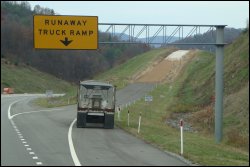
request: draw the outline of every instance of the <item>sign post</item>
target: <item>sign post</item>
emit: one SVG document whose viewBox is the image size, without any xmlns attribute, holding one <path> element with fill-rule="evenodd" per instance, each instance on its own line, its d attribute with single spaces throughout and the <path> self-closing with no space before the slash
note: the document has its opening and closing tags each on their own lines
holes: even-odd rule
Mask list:
<svg viewBox="0 0 250 167">
<path fill-rule="evenodd" d="M 147 96 L 149 95 L 145 96 L 145 102 L 149 102 L 153 101 L 153 97 L 151 96 Z"/>
<path fill-rule="evenodd" d="M 180 126 L 181 140 L 181 155 L 183 155 L 183 121 L 181 118 L 180 122 Z"/>
<path fill-rule="evenodd" d="M 51 15 L 34 15 L 33 21 L 34 35 L 34 48 L 37 49 L 89 49 L 89 50 L 98 48 L 98 16 L 73 16 Z"/>
<path fill-rule="evenodd" d="M 53 90 L 46 90 L 46 97 L 48 98 L 53 97 Z"/>
<path fill-rule="evenodd" d="M 141 118 L 141 111 L 139 117 L 138 130 L 138 135 L 140 131 Z"/>
<path fill-rule="evenodd" d="M 127 123 L 129 127 L 129 109 L 128 111 L 128 115 L 127 120 L 128 118 Z"/>
<path fill-rule="evenodd" d="M 153 96 L 145 95 L 145 101 L 147 105 L 151 102 L 153 101 Z M 151 120 L 151 110 L 150 106 L 146 107 L 149 109 L 149 114 Z M 146 113 L 146 115 L 147 115 L 147 114 Z"/>
<path fill-rule="evenodd" d="M 118 115 L 117 113 L 118 117 L 118 121 L 120 121 L 120 113 L 121 109 L 119 105 L 118 110 Z"/>
</svg>

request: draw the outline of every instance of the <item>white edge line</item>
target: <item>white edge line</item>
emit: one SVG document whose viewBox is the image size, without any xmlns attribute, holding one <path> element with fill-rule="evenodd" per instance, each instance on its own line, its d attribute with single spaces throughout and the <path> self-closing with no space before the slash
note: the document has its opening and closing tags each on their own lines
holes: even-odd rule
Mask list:
<svg viewBox="0 0 250 167">
<path fill-rule="evenodd" d="M 8 119 L 11 120 L 13 118 L 10 114 L 10 110 L 13 104 L 14 104 L 22 100 L 24 99 L 21 99 L 21 100 L 17 100 L 13 102 L 9 105 L 8 112 Z"/>
<path fill-rule="evenodd" d="M 61 110 L 63 109 L 58 109 L 44 110 L 32 111 L 26 112 L 15 114 L 11 116 L 10 113 L 10 112 L 12 105 L 13 105 L 18 102 L 23 100 L 25 99 L 20 99 L 22 100 L 17 100 L 13 102 L 9 105 L 8 112 L 8 119 L 11 120 L 12 120 L 12 118 L 18 115 L 30 113 L 36 112 L 47 111 Z"/>
<path fill-rule="evenodd" d="M 32 159 L 39 159 L 37 158 L 39 157 L 36 156 L 32 157 Z"/>
<path fill-rule="evenodd" d="M 12 105 L 13 105 L 18 102 L 23 100 L 25 99 L 20 99 L 22 100 L 17 100 L 11 103 L 8 108 L 8 118 L 11 122 L 13 118 L 18 115 L 30 113 L 45 111 L 50 111 L 61 110 L 63 109 L 58 109 L 46 110 L 32 111 L 26 112 L 15 114 L 11 116 L 10 113 L 10 112 Z M 71 140 L 69 140 L 70 150 L 73 150 L 71 151 L 72 155 L 71 153 L 73 159 L 76 166 L 81 166 L 81 165 L 77 157 L 74 149 L 72 140 L 69 136 L 68 134 L 68 138 Z M 70 127 L 70 131 L 69 132 L 71 137 L 71 133 L 72 127 L 73 125 L 76 120 L 76 118 L 72 123 Z M 35 164 L 39 165 L 42 165 L 42 162 L 38 162 Z M 33 150 L 30 148 L 25 148 L 28 150 Z M 25 140 L 25 138 L 24 140 L 22 136 L 21 138 L 23 139 L 21 139 L 22 141 Z"/>
<path fill-rule="evenodd" d="M 52 111 L 63 110 L 61 109 L 53 109 L 49 110 L 44 110 L 32 111 L 19 113 L 15 114 L 11 116 L 11 119 L 18 115 L 25 114 L 38 112 L 47 111 Z"/>
<path fill-rule="evenodd" d="M 76 154 L 73 143 L 72 138 L 72 129 L 74 122 L 75 124 L 76 119 L 74 119 L 69 128 L 68 135 L 68 139 L 70 151 L 73 161 L 76 167 L 77 166 L 81 166 L 81 164 Z"/>
</svg>

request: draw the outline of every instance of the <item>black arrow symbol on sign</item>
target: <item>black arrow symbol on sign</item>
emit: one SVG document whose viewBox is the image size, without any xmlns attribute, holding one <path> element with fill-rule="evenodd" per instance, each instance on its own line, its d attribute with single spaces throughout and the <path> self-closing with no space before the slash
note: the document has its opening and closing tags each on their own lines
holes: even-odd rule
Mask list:
<svg viewBox="0 0 250 167">
<path fill-rule="evenodd" d="M 59 40 L 66 46 L 68 45 L 74 40 L 68 40 L 68 38 L 66 36 L 63 42 L 63 40 Z"/>
</svg>

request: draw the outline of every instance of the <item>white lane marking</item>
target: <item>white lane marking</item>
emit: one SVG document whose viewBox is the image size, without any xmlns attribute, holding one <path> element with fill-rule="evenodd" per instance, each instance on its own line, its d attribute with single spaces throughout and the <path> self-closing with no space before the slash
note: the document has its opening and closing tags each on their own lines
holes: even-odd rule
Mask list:
<svg viewBox="0 0 250 167">
<path fill-rule="evenodd" d="M 26 144 L 27 145 L 23 145 L 26 147 L 30 146 Z"/>
<path fill-rule="evenodd" d="M 36 162 L 37 165 L 42 165 L 42 162 Z"/>
<path fill-rule="evenodd" d="M 45 111 L 54 111 L 63 110 L 61 109 L 52 109 L 48 110 L 44 110 L 32 111 L 19 113 L 15 114 L 11 116 L 11 119 L 18 115 L 25 114 L 38 112 Z"/>
<path fill-rule="evenodd" d="M 8 119 L 11 120 L 12 118 L 10 114 L 10 110 L 13 104 L 14 104 L 22 100 L 24 99 L 21 99 L 21 100 L 17 100 L 13 102 L 9 105 L 8 112 Z"/>
<path fill-rule="evenodd" d="M 58 109 L 44 110 L 32 111 L 26 112 L 15 114 L 11 116 L 10 112 L 12 105 L 13 105 L 18 102 L 22 100 L 24 99 L 18 100 L 11 103 L 8 108 L 8 119 L 10 120 L 13 127 L 16 131 L 19 137 L 23 143 L 24 143 L 27 145 L 23 145 L 26 147 L 30 146 L 25 143 L 27 143 L 28 142 L 24 141 L 22 134 L 21 134 L 15 125 L 14 121 L 12 120 L 15 116 L 23 114 L 33 113 L 37 112 L 46 111 L 56 111 L 61 110 L 63 109 Z M 42 165 L 42 162 L 36 162 L 37 165 Z M 25 149 L 30 151 L 33 149 L 29 148 L 27 148 Z M 36 157 L 31 157 L 34 159 L 38 159 L 38 157 L 34 156 Z M 36 154 L 33 152 L 29 152 L 29 154 Z"/>
<path fill-rule="evenodd" d="M 27 142 L 25 141 L 21 142 L 24 144 L 27 144 Z"/>
<path fill-rule="evenodd" d="M 73 161 L 76 167 L 77 166 L 81 166 L 81 164 L 76 154 L 73 143 L 72 138 L 72 129 L 74 122 L 75 124 L 76 119 L 74 119 L 69 128 L 68 135 L 68 139 L 70 151 Z"/>
<path fill-rule="evenodd" d="M 23 93 L 25 94 L 1 94 L 1 98 L 17 97 L 34 97 L 32 96 L 36 97 L 37 96 L 42 97 L 46 97 L 46 95 L 44 94 L 31 94 L 25 93 L 27 94 Z M 62 94 L 53 94 L 53 97 L 62 96 L 66 95 L 64 94 L 66 93 Z"/>
<path fill-rule="evenodd" d="M 12 120 L 12 118 L 18 115 L 23 114 L 31 113 L 35 112 L 48 111 L 63 110 L 61 109 L 56 109 L 48 110 L 44 110 L 32 111 L 26 112 L 15 114 L 11 116 L 10 113 L 10 112 L 12 105 L 13 105 L 18 102 L 23 100 L 25 99 L 20 99 L 22 100 L 17 100 L 11 103 L 8 108 L 8 119 L 11 120 Z M 13 121 L 11 121 L 12 125 L 15 125 Z"/>
</svg>

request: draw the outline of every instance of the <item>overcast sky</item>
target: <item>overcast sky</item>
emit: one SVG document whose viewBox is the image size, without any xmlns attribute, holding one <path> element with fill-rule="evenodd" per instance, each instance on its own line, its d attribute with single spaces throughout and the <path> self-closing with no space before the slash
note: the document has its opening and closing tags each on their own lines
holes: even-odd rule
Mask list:
<svg viewBox="0 0 250 167">
<path fill-rule="evenodd" d="M 146 2 L 140 1 L 99 1 L 51 1 L 28 1 L 31 5 L 33 11 L 34 6 L 38 4 L 42 7 L 47 7 L 54 10 L 57 14 L 63 15 L 98 16 L 98 23 L 131 23 L 154 24 L 204 24 L 227 25 L 227 27 L 241 28 L 245 28 L 249 13 L 249 1 L 187 1 L 144 1 Z"/>
</svg>

